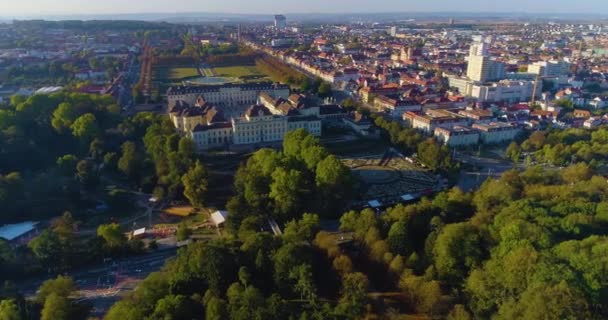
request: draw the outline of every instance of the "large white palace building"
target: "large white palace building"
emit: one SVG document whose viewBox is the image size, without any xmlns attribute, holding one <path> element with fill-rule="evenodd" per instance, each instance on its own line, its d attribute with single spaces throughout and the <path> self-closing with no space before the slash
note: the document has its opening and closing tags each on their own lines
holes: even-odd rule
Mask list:
<svg viewBox="0 0 608 320">
<path fill-rule="evenodd" d="M 169 103 L 169 116 L 178 131 L 192 138 L 199 151 L 233 145 L 264 144 L 282 141 L 285 134 L 290 131 L 303 128 L 313 135 L 321 137 L 322 129 L 322 120 L 339 118 L 347 114 L 338 106 L 317 106 L 306 102 L 306 97 L 297 94 L 289 95 L 289 89 L 282 89 L 275 87 L 268 87 L 269 91 L 258 91 L 255 101 L 245 108 L 243 114 L 226 117 L 223 111 L 225 105 L 221 102 L 211 102 L 207 100 L 208 91 L 200 88 L 182 88 L 178 91 L 170 89 L 175 95 Z M 193 99 L 190 92 L 202 92 Z M 242 101 L 251 102 L 249 95 Z M 241 92 L 234 95 L 239 96 L 246 94 Z M 218 101 L 217 96 L 213 95 L 214 101 Z M 177 97 L 188 98 L 183 101 Z M 230 90 L 227 92 L 239 92 Z"/>
</svg>

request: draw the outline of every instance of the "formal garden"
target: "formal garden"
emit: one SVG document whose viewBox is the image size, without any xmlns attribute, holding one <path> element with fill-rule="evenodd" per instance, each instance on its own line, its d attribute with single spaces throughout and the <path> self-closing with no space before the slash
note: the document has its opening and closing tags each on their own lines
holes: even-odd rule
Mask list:
<svg viewBox="0 0 608 320">
<path fill-rule="evenodd" d="M 437 185 L 438 181 L 435 175 L 420 167 L 412 163 L 392 150 L 388 150 L 383 154 L 379 154 L 367 156 L 348 156 L 342 158 L 343 163 L 351 169 L 358 183 L 358 197 L 353 206 L 365 206 L 369 201 L 376 200 L 385 205 L 396 203 L 403 200 L 402 196 L 409 195 L 416 198 L 423 194 L 432 192 Z"/>
</svg>

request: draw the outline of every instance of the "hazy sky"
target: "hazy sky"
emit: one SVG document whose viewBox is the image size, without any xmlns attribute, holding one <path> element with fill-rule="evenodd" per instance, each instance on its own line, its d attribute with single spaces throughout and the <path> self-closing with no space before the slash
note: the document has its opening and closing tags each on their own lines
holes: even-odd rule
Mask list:
<svg viewBox="0 0 608 320">
<path fill-rule="evenodd" d="M 0 16 L 5 16 L 59 14 L 97 14 L 120 13 L 152 13 L 197 12 L 256 13 L 294 13 L 327 12 L 333 13 L 342 12 L 365 12 L 426 11 L 507 12 L 588 13 L 608 13 L 608 0 L 602 0 L 0 0 Z"/>
</svg>

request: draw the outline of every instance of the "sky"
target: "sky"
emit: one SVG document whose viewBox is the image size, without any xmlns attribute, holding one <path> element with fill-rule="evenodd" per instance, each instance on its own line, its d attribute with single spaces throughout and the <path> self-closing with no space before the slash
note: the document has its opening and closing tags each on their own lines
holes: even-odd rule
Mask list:
<svg viewBox="0 0 608 320">
<path fill-rule="evenodd" d="M 218 12 L 227 13 L 267 14 L 282 13 L 309 13 L 313 12 L 332 13 L 401 12 L 504 12 L 557 13 L 583 13 L 608 14 L 608 0 L 602 0 L 0 0 L 0 16 L 7 16 L 70 14 L 109 14 L 132 13 Z"/>
</svg>

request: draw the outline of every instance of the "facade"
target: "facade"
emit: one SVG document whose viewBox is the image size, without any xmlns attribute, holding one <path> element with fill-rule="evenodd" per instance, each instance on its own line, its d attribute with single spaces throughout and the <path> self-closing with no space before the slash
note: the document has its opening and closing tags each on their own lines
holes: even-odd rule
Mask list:
<svg viewBox="0 0 608 320">
<path fill-rule="evenodd" d="M 301 128 L 305 129 L 314 136 L 320 136 L 322 131 L 321 122 L 320 118 L 312 116 L 285 116 L 272 114 L 269 109 L 262 105 L 253 105 L 247 109 L 244 117 L 233 119 L 229 122 L 221 122 L 202 124 L 197 126 L 194 130 L 185 132 L 191 137 L 199 151 L 207 150 L 213 148 L 234 145 L 262 144 L 282 141 L 287 132 Z"/>
<path fill-rule="evenodd" d="M 513 140 L 521 131 L 519 127 L 510 124 L 497 122 L 498 123 L 489 123 L 485 124 L 481 123 L 474 124 L 472 127 L 480 131 L 480 139 L 482 143 L 487 144 L 493 144 L 500 143 Z"/>
<path fill-rule="evenodd" d="M 306 103 L 306 97 L 295 94 L 286 99 L 280 98 L 275 98 L 264 92 L 259 95 L 259 103 L 248 107 L 242 117 L 232 117 L 227 120 L 219 108 L 199 98 L 194 106 L 182 101 L 177 101 L 168 115 L 178 131 L 192 139 L 198 151 L 204 151 L 212 148 L 227 147 L 234 145 L 261 144 L 278 142 L 282 141 L 287 132 L 302 128 L 315 136 L 321 136 L 322 130 L 322 119 L 342 119 L 343 110 L 338 106 L 334 108 L 321 108 L 317 106 L 311 106 Z"/>
<path fill-rule="evenodd" d="M 168 106 L 170 111 L 179 100 L 190 105 L 197 103 L 197 99 L 201 98 L 206 102 L 214 105 L 221 109 L 224 114 L 230 117 L 238 117 L 243 116 L 246 107 L 251 105 L 256 104 L 258 97 L 261 92 L 265 92 L 276 98 L 288 98 L 290 93 L 288 85 L 275 84 L 267 82 L 268 83 L 240 84 L 232 84 L 201 86 L 182 86 L 169 88 L 167 92 Z"/>
<path fill-rule="evenodd" d="M 480 135 L 478 130 L 465 127 L 461 126 L 455 126 L 452 128 L 445 128 L 439 127 L 435 129 L 434 134 L 437 139 L 441 142 L 450 147 L 455 147 L 475 145 L 479 143 Z"/>
</svg>

